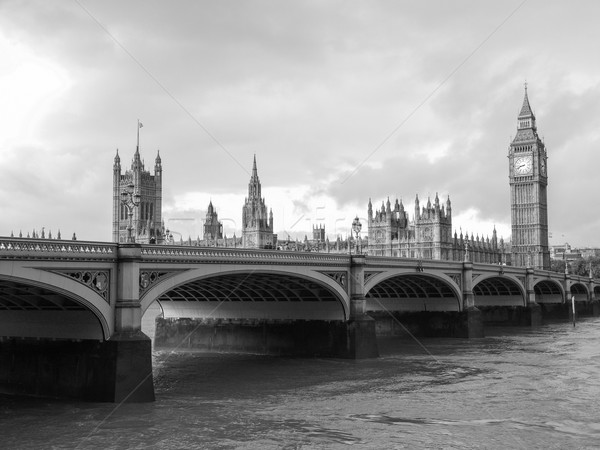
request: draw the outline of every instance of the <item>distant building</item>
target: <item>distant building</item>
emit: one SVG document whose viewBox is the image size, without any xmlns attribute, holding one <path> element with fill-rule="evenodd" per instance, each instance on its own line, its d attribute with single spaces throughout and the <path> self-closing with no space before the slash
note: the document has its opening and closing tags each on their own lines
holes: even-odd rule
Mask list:
<svg viewBox="0 0 600 450">
<path fill-rule="evenodd" d="M 261 186 L 257 171 L 256 158 L 254 155 L 253 167 L 248 189 L 248 196 L 245 200 L 242 212 L 242 244 L 244 248 L 276 248 L 277 237 L 273 232 L 273 215 L 272 210 L 268 212 L 265 200 L 261 195 Z"/>
<path fill-rule="evenodd" d="M 389 199 L 382 205 L 381 210 L 374 211 L 370 199 L 368 206 L 368 235 L 367 246 L 369 255 L 459 261 L 467 259 L 474 262 L 498 264 L 509 264 L 510 260 L 506 248 L 502 239 L 498 240 L 496 230 L 493 230 L 491 239 L 477 236 L 452 233 L 452 210 L 450 198 L 442 206 L 437 193 L 433 205 L 429 198 L 426 205 L 421 208 L 418 195 L 415 200 L 415 210 L 412 222 L 401 201 L 396 200 L 393 209 Z"/>
<path fill-rule="evenodd" d="M 223 237 L 223 227 L 222 223 L 218 219 L 218 215 L 213 206 L 212 201 L 210 201 L 207 212 L 204 225 L 203 240 L 208 241 L 222 239 Z"/>
<path fill-rule="evenodd" d="M 187 241 L 183 241 L 183 245 L 199 246 L 206 247 L 225 247 L 242 248 L 242 239 L 237 237 L 234 233 L 232 238 L 228 238 L 223 231 L 223 224 L 218 219 L 218 215 L 211 201 L 210 201 L 208 206 L 203 229 L 203 239 L 198 238 L 193 240 L 189 237 Z"/>
<path fill-rule="evenodd" d="M 600 249 L 596 248 L 574 248 L 568 243 L 560 245 L 554 245 L 550 247 L 550 256 L 552 260 L 557 260 L 572 261 L 580 259 L 585 259 L 593 257 L 600 257 Z"/>
<path fill-rule="evenodd" d="M 320 224 L 318 225 L 314 225 L 313 228 L 313 240 L 318 242 L 322 242 L 324 243 L 326 238 L 325 233 L 325 226 Z"/>
<path fill-rule="evenodd" d="M 138 144 L 135 152 L 130 169 L 122 173 L 120 159 L 118 151 L 114 159 L 113 172 L 113 241 L 124 243 L 127 239 L 127 229 L 129 220 L 127 207 L 122 203 L 122 192 L 129 190 L 129 186 L 133 185 L 133 192 L 139 194 L 140 205 L 133 209 L 132 223 L 133 227 L 133 235 L 137 243 L 162 243 L 164 238 L 164 225 L 162 221 L 162 167 L 160 153 L 156 156 L 153 176 L 146 170 L 140 156 Z"/>
</svg>

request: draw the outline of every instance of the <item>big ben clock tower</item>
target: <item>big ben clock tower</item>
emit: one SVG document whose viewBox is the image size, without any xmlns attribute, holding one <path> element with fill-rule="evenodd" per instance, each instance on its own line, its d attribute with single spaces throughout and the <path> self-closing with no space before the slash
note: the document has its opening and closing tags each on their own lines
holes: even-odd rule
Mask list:
<svg viewBox="0 0 600 450">
<path fill-rule="evenodd" d="M 525 86 L 525 93 L 522 107 L 517 120 L 517 133 L 509 148 L 509 175 L 511 199 L 512 253 L 512 264 L 516 266 L 544 269 L 550 269 L 550 259 L 548 235 L 547 188 L 547 157 L 544 143 L 538 136 L 535 117 L 530 106 L 527 93 L 527 86 Z"/>
</svg>

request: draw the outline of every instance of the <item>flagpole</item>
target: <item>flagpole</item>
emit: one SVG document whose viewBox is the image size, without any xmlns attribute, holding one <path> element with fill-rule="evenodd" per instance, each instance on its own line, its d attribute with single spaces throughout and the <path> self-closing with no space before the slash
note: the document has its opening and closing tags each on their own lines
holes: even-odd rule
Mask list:
<svg viewBox="0 0 600 450">
<path fill-rule="evenodd" d="M 573 323 L 574 328 L 576 325 L 576 311 L 575 302 L 575 298 L 574 294 L 571 298 L 572 304 Z"/>
<path fill-rule="evenodd" d="M 137 147 L 136 147 L 139 151 L 139 136 L 140 122 L 138 118 L 137 123 Z"/>
</svg>

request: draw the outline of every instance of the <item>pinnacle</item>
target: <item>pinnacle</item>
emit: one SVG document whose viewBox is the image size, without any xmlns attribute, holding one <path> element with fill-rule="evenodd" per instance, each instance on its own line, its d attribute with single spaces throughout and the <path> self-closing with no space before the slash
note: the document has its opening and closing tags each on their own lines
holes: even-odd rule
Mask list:
<svg viewBox="0 0 600 450">
<path fill-rule="evenodd" d="M 523 103 L 521 110 L 519 114 L 519 118 L 522 117 L 531 116 L 533 115 L 530 104 L 528 98 L 527 91 L 527 87 L 525 87 L 525 91 Z"/>
</svg>

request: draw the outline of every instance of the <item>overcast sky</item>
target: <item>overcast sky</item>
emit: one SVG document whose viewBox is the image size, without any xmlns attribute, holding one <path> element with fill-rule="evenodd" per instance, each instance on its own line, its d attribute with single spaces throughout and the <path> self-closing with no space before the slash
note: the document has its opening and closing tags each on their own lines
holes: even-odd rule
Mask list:
<svg viewBox="0 0 600 450">
<path fill-rule="evenodd" d="M 117 147 L 124 168 L 129 167 L 135 150 L 137 119 L 143 123 L 140 137 L 141 155 L 151 172 L 159 149 L 164 167 L 163 208 L 166 226 L 185 238 L 198 236 L 211 198 L 228 235 L 241 234 L 241 213 L 255 153 L 266 204 L 274 211 L 275 230 L 281 237 L 310 235 L 313 224 L 324 223 L 330 240 L 338 234 L 345 236 L 356 214 L 365 222 L 368 199 L 378 208 L 387 197 L 402 199 L 411 214 L 416 193 L 422 199 L 451 196 L 454 228 L 490 236 L 494 225 L 506 240 L 511 235 L 507 155 L 527 81 L 530 101 L 549 155 L 549 224 L 552 244 L 600 246 L 600 212 L 598 203 L 600 124 L 600 2 L 594 1 L 369 1 L 180 1 L 59 1 L 1 1 L 0 11 L 0 236 L 42 228 L 86 240 L 111 240 L 112 216 L 112 166 Z"/>
</svg>

